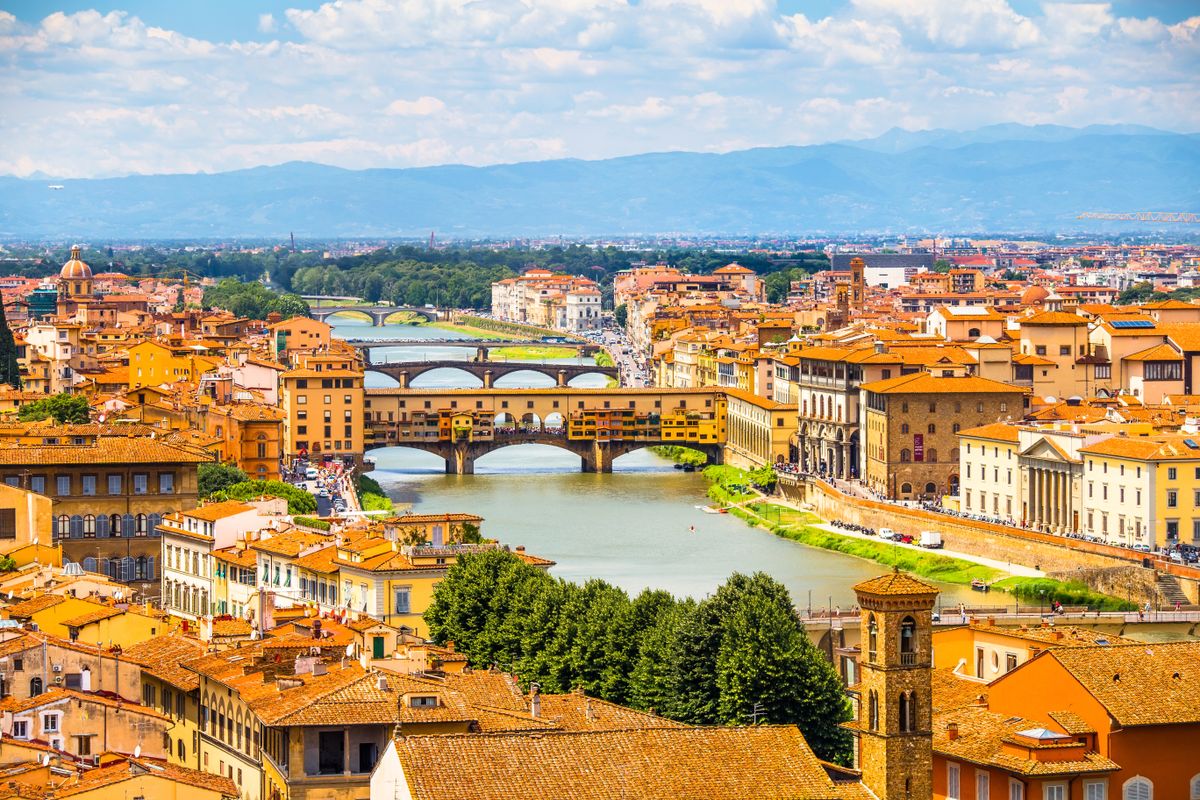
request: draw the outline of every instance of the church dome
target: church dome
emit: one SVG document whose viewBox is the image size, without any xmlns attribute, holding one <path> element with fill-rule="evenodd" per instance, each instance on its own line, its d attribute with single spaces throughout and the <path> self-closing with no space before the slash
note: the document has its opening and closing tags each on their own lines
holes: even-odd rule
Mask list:
<svg viewBox="0 0 1200 800">
<path fill-rule="evenodd" d="M 92 277 L 92 272 L 89 266 L 80 259 L 80 246 L 72 246 L 71 259 L 64 264 L 60 272 L 60 278 L 64 280 L 90 280 Z"/>
<path fill-rule="evenodd" d="M 1021 299 L 1023 305 L 1033 305 L 1041 302 L 1049 296 L 1050 292 L 1045 287 L 1038 285 L 1032 285 L 1023 292 Z"/>
</svg>

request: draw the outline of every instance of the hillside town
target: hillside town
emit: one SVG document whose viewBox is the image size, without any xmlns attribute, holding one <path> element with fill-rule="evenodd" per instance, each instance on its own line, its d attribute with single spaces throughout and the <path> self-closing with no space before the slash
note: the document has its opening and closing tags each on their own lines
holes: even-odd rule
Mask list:
<svg viewBox="0 0 1200 800">
<path fill-rule="evenodd" d="M 1200 797 L 1200 639 L 1200 355 L 1200 302 L 1160 296 L 1198 286 L 1200 248 L 1182 245 L 1080 245 L 950 239 L 903 242 L 888 248 L 828 249 L 829 269 L 806 273 L 772 303 L 765 276 L 733 260 L 701 275 L 664 263 L 633 262 L 606 282 L 538 267 L 492 284 L 490 313 L 334 297 L 336 311 L 240 317 L 205 300 L 212 283 L 93 270 L 76 246 L 55 278 L 0 278 L 5 320 L 0 332 L 0 620 L 0 798 L 174 797 L 219 800 L 598 797 L 937 800 L 1140 800 Z M 825 543 L 797 539 L 797 553 L 859 546 L 874 575 L 844 586 L 846 607 L 815 608 L 765 578 L 736 576 L 706 599 L 604 597 L 594 583 L 553 578 L 560 564 L 471 506 L 414 509 L 371 477 L 385 449 L 410 448 L 444 460 L 446 476 L 466 479 L 489 453 L 530 444 L 576 453 L 583 471 L 603 476 L 621 456 L 648 448 L 712 482 L 704 513 L 731 515 L 785 537 L 790 520 Z M 377 358 L 399 311 L 423 348 L 464 344 L 468 386 L 419 381 L 444 361 Z M 801 672 L 756 673 L 761 640 L 738 644 L 738 628 L 781 632 Z M 960 581 L 974 602 L 944 599 L 950 567 L 924 574 L 897 552 L 978 569 Z M 569 355 L 516 365 L 545 379 L 532 387 L 504 383 L 516 367 L 498 351 L 560 347 Z M 776 703 L 780 674 L 830 690 Z M 738 668 L 755 677 L 735 690 L 713 675 L 747 651 Z M 440 341 L 437 324 L 493 336 Z M 676 656 L 719 651 L 688 674 Z M 1004 580 L 1032 579 L 1032 589 L 1007 589 Z M 337 327 L 358 313 L 357 337 Z"/>
</svg>

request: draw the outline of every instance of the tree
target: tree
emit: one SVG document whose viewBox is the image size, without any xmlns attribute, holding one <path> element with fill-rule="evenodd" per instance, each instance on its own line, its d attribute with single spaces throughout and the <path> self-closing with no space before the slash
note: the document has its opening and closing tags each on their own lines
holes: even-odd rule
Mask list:
<svg viewBox="0 0 1200 800">
<path fill-rule="evenodd" d="M 943 273 L 947 273 L 951 270 L 952 266 L 951 262 L 945 259 L 939 259 L 935 261 L 932 272 Z"/>
<path fill-rule="evenodd" d="M 232 500 L 252 500 L 264 497 L 277 497 L 286 499 L 288 503 L 288 514 L 303 515 L 315 513 L 317 509 L 316 499 L 308 492 L 280 481 L 250 480 L 233 484 L 222 490 L 213 493 L 210 498 L 217 501 Z"/>
<path fill-rule="evenodd" d="M 622 303 L 614 309 L 614 318 L 618 327 L 623 328 L 626 326 L 628 317 L 628 309 L 626 304 Z"/>
<path fill-rule="evenodd" d="M 218 492 L 224 491 L 233 485 L 248 481 L 248 477 L 245 472 L 233 465 L 213 462 L 201 464 L 198 469 L 198 492 L 201 497 L 209 497 Z"/>
<path fill-rule="evenodd" d="M 14 337 L 8 324 L 2 302 L 0 305 L 0 383 L 7 384 L 16 389 L 21 388 L 22 382 Z"/>
<path fill-rule="evenodd" d="M 88 422 L 90 417 L 90 408 L 86 398 L 80 395 L 61 393 L 20 406 L 17 418 L 22 421 L 38 421 L 50 418 L 59 424 L 79 424 Z"/>
</svg>

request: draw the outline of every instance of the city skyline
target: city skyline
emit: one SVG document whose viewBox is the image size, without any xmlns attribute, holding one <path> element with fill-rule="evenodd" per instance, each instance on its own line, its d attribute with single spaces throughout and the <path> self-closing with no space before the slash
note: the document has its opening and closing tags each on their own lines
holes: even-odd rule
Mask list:
<svg viewBox="0 0 1200 800">
<path fill-rule="evenodd" d="M 890 0 L 802 3 L 659 0 L 636 3 L 495 2 L 486 4 L 344 0 L 326 4 L 273 2 L 162 7 L 134 0 L 96 9 L 69 0 L 55 4 L 19 2 L 0 12 L 0 48 L 8 55 L 2 132 L 9 146 L 0 158 L 0 174 L 99 177 L 137 173 L 219 171 L 301 159 L 351 168 L 500 163 L 566 157 L 593 159 L 664 150 L 716 151 L 868 138 L 892 129 L 969 129 L 990 124 L 1139 124 L 1182 132 L 1200 129 L 1200 103 L 1192 76 L 1200 65 L 1200 15 L 1186 3 L 926 2 L 919 7 Z"/>
</svg>

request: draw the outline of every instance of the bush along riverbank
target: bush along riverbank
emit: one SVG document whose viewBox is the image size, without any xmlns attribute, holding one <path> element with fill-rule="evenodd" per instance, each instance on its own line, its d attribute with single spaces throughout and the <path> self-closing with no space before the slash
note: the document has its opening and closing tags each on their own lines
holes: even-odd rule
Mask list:
<svg viewBox="0 0 1200 800">
<path fill-rule="evenodd" d="M 1096 592 L 1079 582 L 1067 582 L 1046 578 L 1007 577 L 1002 570 L 954 557 L 835 533 L 815 526 L 822 521 L 813 514 L 770 502 L 766 496 L 749 503 L 759 494 L 750 489 L 752 473 L 727 466 L 705 468 L 704 474 L 710 483 L 708 494 L 710 498 L 730 506 L 728 511 L 753 526 L 762 527 L 781 537 L 809 546 L 842 553 L 906 571 L 938 582 L 965 585 L 977 580 L 987 583 L 992 589 L 1009 593 L 1022 603 L 1050 605 L 1054 601 L 1071 606 L 1086 606 L 1092 610 L 1135 610 L 1135 606 L 1130 602 Z"/>
<path fill-rule="evenodd" d="M 372 478 L 364 474 L 359 474 L 356 479 L 356 488 L 361 506 L 364 511 L 389 511 L 394 510 L 393 502 L 387 496 L 379 483 Z"/>
<path fill-rule="evenodd" d="M 697 467 L 704 467 L 707 462 L 707 457 L 701 452 L 677 445 L 661 445 L 649 448 L 653 453 L 677 463 Z"/>
</svg>

